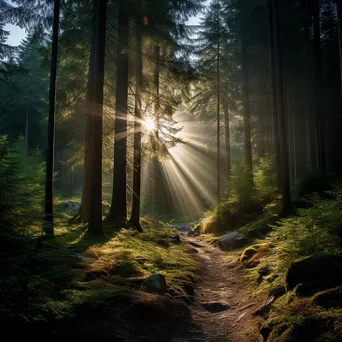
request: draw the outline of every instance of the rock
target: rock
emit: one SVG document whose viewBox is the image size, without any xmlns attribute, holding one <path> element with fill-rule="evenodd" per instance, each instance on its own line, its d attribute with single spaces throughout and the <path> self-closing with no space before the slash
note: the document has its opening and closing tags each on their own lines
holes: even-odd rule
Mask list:
<svg viewBox="0 0 342 342">
<path fill-rule="evenodd" d="M 278 298 L 282 296 L 286 293 L 286 289 L 284 285 L 279 285 L 275 287 L 269 292 L 268 298 L 274 297 L 272 298 L 274 298 L 273 301 L 274 301 Z"/>
<path fill-rule="evenodd" d="M 221 249 L 225 251 L 228 251 L 240 248 L 245 245 L 248 241 L 246 237 L 240 233 L 238 232 L 232 232 L 225 235 L 218 240 L 218 244 Z"/>
<path fill-rule="evenodd" d="M 201 305 L 205 310 L 209 312 L 214 313 L 225 311 L 229 309 L 230 307 L 230 305 L 228 303 L 224 302 L 212 302 L 208 303 L 202 303 Z"/>
<path fill-rule="evenodd" d="M 188 243 L 193 246 L 199 248 L 203 247 L 204 246 L 200 244 L 192 241 L 189 241 Z"/>
<path fill-rule="evenodd" d="M 180 244 L 181 242 L 180 235 L 178 234 L 174 234 L 174 235 L 170 237 L 170 239 L 171 243 L 176 244 Z"/>
<path fill-rule="evenodd" d="M 263 267 L 259 268 L 257 272 L 258 272 L 258 274 L 262 276 L 266 276 L 266 275 L 270 274 L 271 270 L 272 269 L 268 266 Z"/>
<path fill-rule="evenodd" d="M 298 261 L 292 264 L 289 269 L 286 276 L 286 282 L 289 289 L 293 289 L 300 284 L 312 284 L 308 287 L 320 289 L 324 289 L 342 284 L 342 257 L 323 254 L 321 253 L 316 253 L 311 256 Z"/>
<path fill-rule="evenodd" d="M 312 303 L 319 306 L 323 307 L 327 309 L 332 308 L 342 308 L 342 287 L 336 287 L 338 288 L 329 289 L 325 291 L 316 294 L 312 299 Z"/>
<path fill-rule="evenodd" d="M 150 276 L 142 283 L 141 288 L 141 290 L 146 292 L 162 294 L 165 294 L 166 290 L 166 282 L 165 277 L 161 274 L 154 274 Z"/>
</svg>

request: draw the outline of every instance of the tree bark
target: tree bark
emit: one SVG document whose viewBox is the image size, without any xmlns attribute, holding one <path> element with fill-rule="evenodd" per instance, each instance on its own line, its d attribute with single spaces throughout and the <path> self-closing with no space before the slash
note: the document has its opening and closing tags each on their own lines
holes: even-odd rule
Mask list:
<svg viewBox="0 0 342 342">
<path fill-rule="evenodd" d="M 127 166 L 127 136 L 128 82 L 128 55 L 129 19 L 128 13 L 124 6 L 124 2 L 120 1 L 119 5 L 118 26 L 118 42 L 117 65 L 116 92 L 116 97 L 114 139 L 114 168 L 112 202 L 109 214 L 107 220 L 114 223 L 119 228 L 125 226 L 127 215 L 126 190 L 127 180 L 126 170 Z"/>
<path fill-rule="evenodd" d="M 251 132 L 250 117 L 249 91 L 249 80 L 248 65 L 247 50 L 245 34 L 242 29 L 241 36 L 242 40 L 241 41 L 241 51 L 242 73 L 243 102 L 244 124 L 244 151 L 245 163 L 248 174 L 249 181 L 251 185 L 253 185 L 252 160 Z"/>
<path fill-rule="evenodd" d="M 276 87 L 278 118 L 279 140 L 280 147 L 281 165 L 282 201 L 281 216 L 289 216 L 294 210 L 292 203 L 290 185 L 289 166 L 288 151 L 286 135 L 286 127 L 284 107 L 284 94 L 283 79 L 282 60 L 280 31 L 279 14 L 278 0 L 271 0 L 273 6 L 272 10 L 273 14 L 274 38 L 275 63 Z"/>
<path fill-rule="evenodd" d="M 217 60 L 216 67 L 217 67 L 216 74 L 216 87 L 217 85 L 216 94 L 216 103 L 217 109 L 216 107 L 217 125 L 217 181 L 217 196 L 218 218 L 220 222 L 220 209 L 221 187 L 221 154 L 220 152 L 221 146 L 220 117 L 220 26 L 219 7 L 217 7 L 217 49 L 216 56 Z"/>
<path fill-rule="evenodd" d="M 156 153 L 160 152 L 159 151 L 159 139 L 160 117 L 160 46 L 156 44 L 153 49 L 154 61 L 154 70 L 153 79 L 155 95 L 154 109 L 155 123 L 155 128 L 154 132 L 155 136 L 155 145 Z M 153 156 L 153 173 L 154 183 L 152 187 L 152 198 L 153 208 L 152 212 L 155 215 L 163 209 L 161 204 L 164 203 L 163 196 L 163 187 L 161 171 L 158 156 Z"/>
<path fill-rule="evenodd" d="M 322 63 L 321 40 L 320 13 L 320 0 L 315 0 L 313 5 L 314 15 L 313 13 L 314 36 L 315 67 L 315 92 L 314 96 L 315 102 L 315 110 L 317 126 L 318 151 L 319 169 L 322 174 L 326 173 L 325 146 L 324 136 L 325 130 L 325 120 L 323 116 L 322 105 L 322 99 L 323 95 L 322 88 Z"/>
<path fill-rule="evenodd" d="M 342 0 L 336 0 L 337 18 L 337 24 L 338 38 L 339 54 L 340 74 L 340 83 L 341 99 L 342 101 Z"/>
<path fill-rule="evenodd" d="M 93 100 L 93 92 L 92 86 L 94 82 L 95 51 L 96 49 L 96 35 L 97 7 L 98 2 L 94 1 L 93 5 L 92 26 L 92 38 L 90 52 L 88 75 L 87 90 L 86 102 L 84 110 L 85 110 L 85 126 L 84 149 L 84 178 L 83 182 L 81 206 L 75 216 L 69 220 L 69 223 L 73 223 L 88 222 L 90 209 L 90 196 L 91 187 L 92 161 L 93 152 L 92 149 L 93 145 L 92 143 L 93 139 L 92 120 L 90 107 Z"/>
<path fill-rule="evenodd" d="M 140 209 L 141 187 L 141 147 L 142 127 L 141 118 L 142 120 L 141 109 L 141 101 L 142 75 L 143 68 L 142 59 L 142 36 L 141 29 L 142 17 L 140 12 L 138 17 L 137 15 L 136 26 L 136 77 L 135 100 L 135 110 L 134 133 L 134 146 L 133 169 L 133 191 L 132 206 L 131 217 L 128 224 L 134 226 L 137 230 L 141 232 L 142 228 L 140 224 Z"/>
<path fill-rule="evenodd" d="M 231 153 L 230 134 L 230 128 L 229 111 L 229 107 L 226 101 L 224 101 L 223 104 L 224 115 L 225 125 L 225 134 L 226 154 L 226 162 L 227 178 L 229 181 L 229 179 L 231 175 Z"/>
<path fill-rule="evenodd" d="M 270 53 L 269 57 L 270 61 L 270 84 L 271 106 L 272 123 L 273 143 L 273 153 L 275 157 L 275 166 L 277 178 L 277 183 L 280 190 L 281 188 L 281 162 L 280 149 L 279 138 L 278 115 L 278 109 L 276 87 L 276 74 L 275 57 L 274 34 L 273 8 L 272 0 L 269 0 L 268 5 L 268 11 L 269 33 L 269 45 Z"/>
<path fill-rule="evenodd" d="M 58 36 L 60 16 L 60 0 L 55 0 L 54 3 L 53 29 L 52 42 L 51 63 L 50 76 L 49 105 L 48 128 L 48 141 L 47 145 L 46 168 L 45 200 L 45 231 L 46 235 L 52 236 L 54 235 L 53 220 L 53 185 L 54 163 L 55 128 L 55 118 L 56 96 L 56 79 L 57 73 L 58 51 Z"/>
<path fill-rule="evenodd" d="M 90 209 L 88 221 L 89 225 L 89 231 L 93 233 L 102 233 L 102 137 L 103 115 L 103 97 L 104 75 L 105 51 L 106 23 L 107 0 L 96 0 L 97 5 L 95 5 L 96 15 L 96 25 L 94 35 L 95 48 L 94 63 L 94 77 L 92 87 L 92 91 L 93 95 L 90 101 L 91 117 L 93 138 L 91 142 L 92 146 L 91 149 L 92 153 L 91 160 L 92 165 L 90 183 L 90 196 L 89 201 L 90 205 Z"/>
</svg>

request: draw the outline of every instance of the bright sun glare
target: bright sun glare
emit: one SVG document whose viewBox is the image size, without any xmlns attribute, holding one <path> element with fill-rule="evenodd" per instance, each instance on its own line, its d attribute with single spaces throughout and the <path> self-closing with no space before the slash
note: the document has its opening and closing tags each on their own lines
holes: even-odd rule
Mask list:
<svg viewBox="0 0 342 342">
<path fill-rule="evenodd" d="M 146 119 L 145 122 L 145 126 L 148 131 L 149 132 L 153 131 L 155 128 L 155 124 L 153 120 L 151 119 Z"/>
</svg>

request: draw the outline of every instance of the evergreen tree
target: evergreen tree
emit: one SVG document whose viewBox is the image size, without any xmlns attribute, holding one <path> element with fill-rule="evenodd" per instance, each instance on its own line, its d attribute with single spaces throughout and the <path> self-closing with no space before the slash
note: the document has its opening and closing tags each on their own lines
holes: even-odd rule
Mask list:
<svg viewBox="0 0 342 342">
<path fill-rule="evenodd" d="M 57 65 L 58 43 L 59 24 L 60 16 L 60 0 L 55 0 L 54 5 L 53 30 L 52 42 L 51 61 L 50 78 L 49 101 L 48 133 L 47 153 L 46 170 L 45 200 L 45 230 L 47 235 L 54 235 L 53 224 L 53 185 L 54 163 L 54 157 L 55 149 L 54 151 L 55 137 L 55 118 L 56 96 L 56 87 Z"/>
</svg>

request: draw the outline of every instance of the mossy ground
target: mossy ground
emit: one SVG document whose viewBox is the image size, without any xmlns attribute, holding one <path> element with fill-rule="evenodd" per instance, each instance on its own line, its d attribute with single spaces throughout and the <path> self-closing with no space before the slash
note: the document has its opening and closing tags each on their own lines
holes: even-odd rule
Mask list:
<svg viewBox="0 0 342 342">
<path fill-rule="evenodd" d="M 1 319 L 10 327 L 17 326 L 20 332 L 25 331 L 29 334 L 41 328 L 42 336 L 57 336 L 64 330 L 69 331 L 71 325 L 84 327 L 83 318 L 96 329 L 100 319 L 105 326 L 112 324 L 113 328 L 108 336 L 104 333 L 103 340 L 120 340 L 120 333 L 124 337 L 123 327 L 127 326 L 129 321 L 134 318 L 138 321 L 129 333 L 144 324 L 150 326 L 148 315 L 157 316 L 159 321 L 163 315 L 171 320 L 181 316 L 184 322 L 190 313 L 179 299 L 185 300 L 190 298 L 193 290 L 193 284 L 197 277 L 199 267 L 186 246 L 179 242 L 177 232 L 160 223 L 147 220 L 143 220 L 144 233 L 124 229 L 114 232 L 107 231 L 104 236 L 96 237 L 89 235 L 85 227 L 73 227 L 61 226 L 56 228 L 56 236 L 54 240 L 44 241 L 29 239 L 22 244 L 16 241 L 16 252 L 10 249 L 3 259 L 7 263 L 1 263 L 0 267 L 4 276 L 1 280 Z M 139 291 L 141 279 L 154 273 L 161 273 L 166 277 L 168 296 L 156 296 Z M 136 318 L 137 312 L 141 312 L 144 317 Z M 149 334 L 144 327 L 143 334 Z"/>
</svg>

